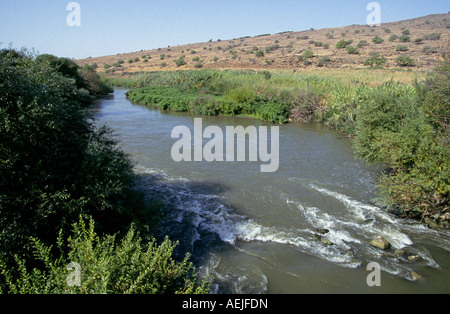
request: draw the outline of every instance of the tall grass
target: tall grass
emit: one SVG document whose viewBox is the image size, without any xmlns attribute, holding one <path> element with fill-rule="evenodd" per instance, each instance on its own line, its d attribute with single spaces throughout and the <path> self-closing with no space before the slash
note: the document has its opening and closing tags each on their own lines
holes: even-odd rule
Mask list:
<svg viewBox="0 0 450 314">
<path fill-rule="evenodd" d="M 198 70 L 168 72 L 146 72 L 127 77 L 108 76 L 103 78 L 108 84 L 133 89 L 128 94 L 130 100 L 147 105 L 155 105 L 165 110 L 186 111 L 209 114 L 244 115 L 282 124 L 291 120 L 309 121 L 313 118 L 320 119 L 328 126 L 350 135 L 354 135 L 354 125 L 357 109 L 361 103 L 367 100 L 374 90 L 384 90 L 393 89 L 403 93 L 413 93 L 414 89 L 411 84 L 413 75 L 409 73 L 386 71 L 366 70 L 347 72 L 310 72 L 306 74 L 283 71 L 271 72 L 269 76 L 265 71 L 241 70 L 226 71 L 204 69 Z M 178 101 L 173 98 L 174 89 L 178 90 Z M 150 87 L 166 87 L 171 89 L 148 89 Z M 298 112 L 308 112 L 306 117 Z"/>
</svg>

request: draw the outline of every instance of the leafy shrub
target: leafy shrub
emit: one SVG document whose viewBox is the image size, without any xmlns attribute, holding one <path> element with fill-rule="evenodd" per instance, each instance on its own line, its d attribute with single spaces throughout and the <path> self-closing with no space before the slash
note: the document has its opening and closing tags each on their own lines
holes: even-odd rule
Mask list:
<svg viewBox="0 0 450 314">
<path fill-rule="evenodd" d="M 266 53 L 270 53 L 280 48 L 279 44 L 275 44 L 270 46 L 269 46 L 265 48 Z"/>
<path fill-rule="evenodd" d="M 197 93 L 193 91 L 189 92 L 182 92 L 179 88 L 171 87 L 164 87 L 154 86 L 156 87 L 151 87 L 131 90 L 127 92 L 127 96 L 130 100 L 130 101 L 145 105 L 154 105 L 163 110 L 171 110 L 179 112 L 183 112 L 190 111 L 190 106 L 192 101 L 197 98 Z"/>
<path fill-rule="evenodd" d="M 436 47 L 426 46 L 425 46 L 422 51 L 424 53 L 428 55 L 433 53 L 437 53 L 438 51 Z"/>
<path fill-rule="evenodd" d="M 260 50 L 258 50 L 255 52 L 255 56 L 258 57 L 264 57 L 265 56 L 264 51 Z"/>
<path fill-rule="evenodd" d="M 178 59 L 177 59 L 174 61 L 177 67 L 179 67 L 187 64 L 185 60 L 185 55 L 180 56 Z"/>
<path fill-rule="evenodd" d="M 391 42 L 393 42 L 399 39 L 400 37 L 397 35 L 394 34 L 390 36 L 388 40 Z"/>
<path fill-rule="evenodd" d="M 343 39 L 341 40 L 336 44 L 336 48 L 340 49 L 344 49 L 345 48 L 353 43 L 353 40 L 347 40 Z"/>
<path fill-rule="evenodd" d="M 378 36 L 377 36 L 373 38 L 372 41 L 372 42 L 376 44 L 380 44 L 384 42 L 384 39 Z"/>
<path fill-rule="evenodd" d="M 406 29 L 402 31 L 402 35 L 403 35 L 407 36 L 411 34 L 410 30 Z"/>
<path fill-rule="evenodd" d="M 359 54 L 359 50 L 356 47 L 352 46 L 348 46 L 347 49 L 347 53 L 350 54 Z"/>
<path fill-rule="evenodd" d="M 80 218 L 78 223 L 74 225 L 72 236 L 68 238 L 67 243 L 63 240 L 61 232 L 57 242 L 60 255 L 56 257 L 51 253 L 52 249 L 37 238 L 32 238 L 32 247 L 36 261 L 42 263 L 43 267 L 27 270 L 26 261 L 15 255 L 16 266 L 11 269 L 1 267 L 1 274 L 5 279 L 7 287 L 5 292 L 13 294 L 195 294 L 205 294 L 209 292 L 210 285 L 208 281 L 201 281 L 197 279 L 194 266 L 189 261 L 189 254 L 182 261 L 176 261 L 172 258 L 174 250 L 178 243 L 174 243 L 167 238 L 159 246 L 154 239 L 147 243 L 143 243 L 142 239 L 132 226 L 124 238 L 118 241 L 117 236 L 106 236 L 101 238 L 96 234 L 93 219 L 86 223 Z M 72 275 L 67 266 L 75 262 L 81 266 L 79 282 L 74 285 L 70 280 Z"/>
<path fill-rule="evenodd" d="M 423 36 L 424 40 L 432 40 L 430 41 L 436 40 L 440 40 L 441 38 L 441 34 L 439 33 L 431 33 L 433 34 L 428 34 Z"/>
<path fill-rule="evenodd" d="M 321 57 L 318 62 L 317 65 L 318 67 L 322 67 L 326 65 L 327 65 L 332 62 L 331 58 L 327 56 L 323 57 Z"/>
<path fill-rule="evenodd" d="M 305 50 L 303 53 L 303 57 L 306 59 L 312 58 L 314 57 L 314 53 L 313 51 L 308 49 L 309 50 Z"/>
<path fill-rule="evenodd" d="M 410 50 L 408 49 L 410 48 L 406 45 L 399 44 L 401 45 L 397 45 L 395 49 L 396 51 L 400 51 L 402 52 Z"/>
<path fill-rule="evenodd" d="M 369 45 L 367 41 L 366 40 L 362 40 L 357 44 L 357 48 L 362 48 Z"/>
<path fill-rule="evenodd" d="M 382 56 L 377 52 L 371 52 L 369 55 L 371 56 L 365 60 L 364 65 L 367 65 L 373 67 L 378 67 L 382 66 L 386 63 L 387 59 L 383 56 Z"/>
<path fill-rule="evenodd" d="M 410 36 L 404 35 L 399 38 L 400 42 L 411 42 L 411 40 Z"/>
<path fill-rule="evenodd" d="M 414 61 L 411 57 L 412 56 L 406 55 L 402 55 L 396 58 L 396 63 L 398 66 L 405 67 L 410 67 L 415 66 L 415 62 Z"/>
</svg>

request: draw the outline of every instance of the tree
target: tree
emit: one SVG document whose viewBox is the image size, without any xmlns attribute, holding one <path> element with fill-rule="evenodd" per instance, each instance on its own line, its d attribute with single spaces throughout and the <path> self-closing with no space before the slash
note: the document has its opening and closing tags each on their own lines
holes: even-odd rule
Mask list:
<svg viewBox="0 0 450 314">
<path fill-rule="evenodd" d="M 47 54 L 43 54 L 36 57 L 36 62 L 50 65 L 54 69 L 62 74 L 66 77 L 74 79 L 77 87 L 80 88 L 85 88 L 87 87 L 83 78 L 83 77 L 79 71 L 78 65 L 73 61 L 67 58 L 57 57 L 53 55 Z"/>
<path fill-rule="evenodd" d="M 91 98 L 87 91 L 78 89 L 74 79 L 64 75 L 49 62 L 24 53 L 8 52 L 3 51 L 0 55 L 0 246 L 0 255 L 10 261 L 13 252 L 25 256 L 30 253 L 28 239 L 32 236 L 38 236 L 46 243 L 54 241 L 59 229 L 64 229 L 75 221 L 79 215 L 91 215 L 99 225 L 99 231 L 104 232 L 117 231 L 128 227 L 134 216 L 144 206 L 134 188 L 134 177 L 131 163 L 126 154 L 117 148 L 112 132 L 107 128 L 95 128 L 86 109 L 91 103 Z"/>
</svg>

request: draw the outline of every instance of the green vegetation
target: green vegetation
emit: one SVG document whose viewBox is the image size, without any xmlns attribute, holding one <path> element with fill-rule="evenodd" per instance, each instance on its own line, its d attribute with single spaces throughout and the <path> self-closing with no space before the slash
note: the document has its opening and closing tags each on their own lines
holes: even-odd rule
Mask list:
<svg viewBox="0 0 450 314">
<path fill-rule="evenodd" d="M 409 51 L 409 47 L 408 46 L 403 44 L 400 44 L 396 46 L 395 50 L 398 51 L 402 52 Z"/>
<path fill-rule="evenodd" d="M 388 40 L 391 42 L 393 42 L 399 39 L 400 37 L 397 35 L 394 34 L 390 36 Z"/>
<path fill-rule="evenodd" d="M 439 52 L 438 51 L 438 49 L 436 47 L 426 46 L 425 46 L 422 51 L 427 55 L 435 53 Z"/>
<path fill-rule="evenodd" d="M 346 48 L 353 43 L 353 40 L 347 40 L 343 39 L 341 40 L 336 44 L 336 48 L 341 49 L 342 49 Z"/>
<path fill-rule="evenodd" d="M 390 206 L 395 206 L 404 215 L 428 221 L 432 220 L 433 215 L 437 215 L 447 212 L 450 192 L 450 150 L 449 143 L 450 135 L 449 131 L 450 107 L 450 61 L 448 59 L 431 74 L 424 83 L 419 84 L 413 89 L 403 91 L 386 88 L 377 91 L 367 99 L 365 106 L 360 106 L 359 117 L 356 123 L 355 149 L 357 154 L 369 163 L 381 163 L 389 166 L 392 170 L 382 177 L 380 186 Z"/>
<path fill-rule="evenodd" d="M 367 41 L 366 40 L 362 40 L 357 44 L 357 48 L 362 48 L 369 45 Z"/>
<path fill-rule="evenodd" d="M 359 54 L 359 50 L 356 47 L 352 46 L 348 46 L 347 49 L 347 53 L 350 54 Z"/>
<path fill-rule="evenodd" d="M 313 51 L 308 49 L 304 51 L 303 54 L 304 59 L 309 59 L 314 57 L 315 56 Z"/>
<path fill-rule="evenodd" d="M 179 67 L 187 64 L 185 60 L 185 55 L 183 55 L 178 58 L 179 59 L 174 60 L 175 63 L 177 67 Z"/>
<path fill-rule="evenodd" d="M 81 218 L 74 226 L 72 234 L 66 242 L 60 234 L 56 242 L 59 251 L 56 258 L 52 253 L 52 248 L 36 238 L 31 238 L 32 248 L 36 262 L 42 263 L 44 267 L 34 268 L 30 271 L 25 260 L 15 256 L 16 268 L 11 269 L 0 266 L 0 273 L 5 279 L 9 293 L 16 294 L 203 294 L 208 293 L 209 287 L 207 281 L 199 282 L 196 277 L 195 268 L 189 261 L 189 254 L 180 263 L 172 259 L 173 252 L 178 243 L 171 242 L 167 237 L 159 246 L 154 238 L 145 244 L 137 231 L 132 227 L 120 241 L 116 235 L 98 236 L 95 231 L 95 221 L 91 218 L 87 223 Z M 72 272 L 67 266 L 76 261 L 81 268 L 79 283 L 75 283 L 75 278 L 71 278 Z M 67 283 L 68 279 L 73 280 L 71 285 Z"/>
<path fill-rule="evenodd" d="M 411 37 L 406 35 L 401 36 L 399 39 L 401 42 L 411 42 Z"/>
<path fill-rule="evenodd" d="M 423 35 L 424 40 L 432 40 L 430 41 L 440 40 L 441 38 L 441 34 L 439 33 L 431 33 L 433 34 L 428 34 L 424 36 Z"/>
<path fill-rule="evenodd" d="M 387 59 L 383 56 L 382 56 L 377 52 L 371 52 L 369 55 L 371 56 L 365 60 L 364 65 L 372 67 L 380 67 L 384 65 L 386 63 Z"/>
<path fill-rule="evenodd" d="M 384 39 L 378 36 L 377 36 L 373 38 L 372 41 L 372 42 L 376 44 L 380 44 L 384 42 Z"/>
<path fill-rule="evenodd" d="M 403 67 L 411 67 L 415 66 L 415 62 L 414 61 L 411 57 L 412 56 L 406 55 L 402 55 L 398 57 L 397 56 L 396 61 L 397 65 Z"/>
<path fill-rule="evenodd" d="M 206 285 L 196 283 L 192 266 L 185 260 L 173 261 L 171 257 L 174 244 L 167 240 L 158 246 L 151 238 L 151 231 L 160 211 L 153 201 L 147 201 L 137 187 L 132 163 L 124 152 L 120 150 L 112 133 L 107 127 L 97 127 L 93 124 L 89 109 L 97 92 L 92 88 L 96 75 L 89 66 L 80 70 L 72 61 L 45 55 L 36 57 L 26 52 L 18 52 L 14 50 L 1 50 L 0 55 L 0 143 L 0 289 L 2 293 L 118 293 L 123 292 L 164 293 L 198 291 L 206 291 Z M 82 264 L 84 276 L 81 287 L 72 289 L 64 285 L 68 261 Z M 141 232 L 147 243 L 143 244 L 134 231 Z M 74 232 L 70 232 L 73 225 L 78 222 Z M 82 224 L 90 220 L 89 228 Z M 153 262 L 149 266 L 140 262 Z"/>
<path fill-rule="evenodd" d="M 258 50 L 255 52 L 255 56 L 258 57 L 264 57 L 265 56 L 264 51 L 260 50 Z"/>
<path fill-rule="evenodd" d="M 280 48 L 279 44 L 277 42 L 276 44 L 269 46 L 265 48 L 266 53 L 270 53 Z"/>
</svg>

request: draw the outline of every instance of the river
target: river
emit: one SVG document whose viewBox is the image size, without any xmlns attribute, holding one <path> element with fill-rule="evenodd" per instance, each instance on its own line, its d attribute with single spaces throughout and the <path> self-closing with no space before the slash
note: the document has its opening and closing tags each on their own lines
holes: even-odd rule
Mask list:
<svg viewBox="0 0 450 314">
<path fill-rule="evenodd" d="M 136 172 L 141 176 L 141 183 L 150 197 L 159 197 L 167 204 L 166 217 L 161 226 L 161 234 L 168 234 L 171 239 L 180 241 L 180 248 L 190 253 L 201 276 L 214 276 L 213 288 L 215 293 L 246 294 L 361 293 L 450 293 L 450 233 L 430 230 L 414 221 L 399 218 L 385 211 L 376 201 L 376 181 L 381 169 L 368 166 L 354 157 L 350 140 L 318 123 L 304 124 L 293 123 L 280 126 L 279 170 L 275 172 L 264 173 L 260 171 L 261 162 L 174 162 L 171 156 L 172 146 L 178 141 L 170 136 L 176 126 L 186 126 L 193 130 L 194 118 L 202 118 L 203 126 L 217 126 L 225 130 L 226 126 L 274 126 L 272 124 L 250 119 L 233 117 L 200 117 L 187 113 L 170 113 L 130 103 L 126 98 L 125 90 L 117 89 L 110 97 L 97 101 L 94 111 L 98 124 L 106 124 L 114 131 L 122 147 L 134 160 Z M 366 266 L 374 261 L 381 267 L 380 286 L 369 285 L 366 279 L 375 273 Z M 377 236 L 382 236 L 393 245 L 389 251 L 380 251 L 367 243 Z M 420 258 L 415 261 L 394 255 L 393 250 L 404 247 L 409 254 Z M 330 241 L 332 245 L 323 244 L 316 229 L 328 230 L 321 237 Z M 411 270 L 423 276 L 423 280 L 413 280 Z"/>
</svg>

